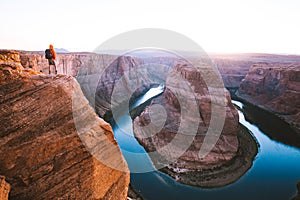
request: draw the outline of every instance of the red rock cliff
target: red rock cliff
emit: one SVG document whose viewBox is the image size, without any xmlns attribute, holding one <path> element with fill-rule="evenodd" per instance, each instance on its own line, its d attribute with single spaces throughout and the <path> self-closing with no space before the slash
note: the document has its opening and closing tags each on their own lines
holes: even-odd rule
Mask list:
<svg viewBox="0 0 300 200">
<path fill-rule="evenodd" d="M 57 53 L 56 63 L 58 74 L 64 74 L 73 76 L 77 76 L 80 69 L 84 67 L 84 68 L 88 74 L 94 73 L 95 67 L 96 66 L 95 62 L 101 62 L 101 64 L 106 64 L 112 62 L 110 61 L 116 57 L 112 55 L 106 55 L 100 54 L 102 55 L 91 53 L 86 53 Z M 27 69 L 30 68 L 38 72 L 42 71 L 43 73 L 48 74 L 48 61 L 45 57 L 44 52 L 36 51 L 37 52 L 29 51 L 19 51 L 20 56 L 19 60 L 23 67 Z"/>
<path fill-rule="evenodd" d="M 62 75 L 56 76 L 37 75 L 25 76 L 12 69 L 12 73 L 5 73 L 2 67 L 8 67 L 8 65 L 1 65 L 0 72 L 0 111 L 0 174 L 5 176 L 7 181 L 11 186 L 9 199 L 126 199 L 129 181 L 129 171 L 118 146 L 114 139 L 111 126 L 97 116 L 83 95 L 79 85 L 75 79 L 69 76 Z M 75 101 L 71 96 L 76 93 Z M 5 57 L 5 63 L 9 54 Z M 76 112 L 76 120 L 73 116 Z"/>
<path fill-rule="evenodd" d="M 300 65 L 268 64 L 256 64 L 251 67 L 245 79 L 243 80 L 237 93 L 238 96 L 244 100 L 260 107 L 275 114 L 283 119 L 290 124 L 295 128 L 297 132 L 300 132 Z"/>
<path fill-rule="evenodd" d="M 195 93 L 201 115 L 200 121 L 194 122 L 199 124 L 198 133 L 188 149 L 176 162 L 173 167 L 188 169 L 206 169 L 220 166 L 232 159 L 236 154 L 238 147 L 238 140 L 237 136 L 238 130 L 238 117 L 237 112 L 230 100 L 229 92 L 226 92 L 225 115 L 225 125 L 222 133 L 216 145 L 208 156 L 204 158 L 199 158 L 198 154 L 206 132 L 210 123 L 211 113 L 211 98 L 219 99 L 219 96 L 211 96 L 205 83 L 201 76 L 200 72 L 197 72 L 191 65 L 187 65 L 183 60 L 171 61 L 172 66 L 154 66 L 154 70 L 150 67 L 139 73 L 137 72 L 142 69 L 146 60 L 133 58 L 129 56 L 121 56 L 111 64 L 106 70 L 101 80 L 98 85 L 97 90 L 96 105 L 99 113 L 103 116 L 111 109 L 111 97 L 113 93 L 118 97 L 123 97 L 126 93 L 133 94 L 136 88 L 131 86 L 133 82 L 140 85 L 143 88 L 148 86 L 149 79 L 159 74 L 162 77 L 155 79 L 159 82 L 165 82 L 171 69 L 173 69 L 182 75 L 183 79 L 187 80 Z M 134 119 L 134 133 L 137 138 L 148 151 L 154 151 L 168 144 L 176 135 L 180 122 L 180 109 L 190 110 L 190 101 L 192 98 L 188 92 L 185 93 L 185 103 L 180 105 L 173 94 L 167 88 L 161 97 L 156 98 L 152 103 L 162 105 L 165 109 L 168 117 L 164 128 L 156 134 L 149 137 L 148 133 L 143 132 L 143 127 L 149 123 L 149 108 L 142 113 L 142 115 Z M 181 82 L 174 77 L 172 80 L 177 90 L 185 92 Z M 157 60 L 151 60 L 152 63 L 164 63 L 162 57 Z M 211 72 L 208 71 L 203 73 L 209 78 Z M 118 91 L 117 84 L 122 85 L 122 89 Z M 196 119 L 184 118 L 183 120 L 192 121 Z M 116 104 L 121 104 L 122 98 Z M 123 76 L 126 72 L 128 76 Z M 139 87 L 137 89 L 143 91 Z M 178 65 L 174 66 L 175 62 Z"/>
<path fill-rule="evenodd" d="M 207 86 L 200 72 L 195 70 L 192 66 L 184 64 L 185 65 L 179 64 L 173 68 L 180 73 L 184 80 L 187 80 L 193 89 L 193 95 L 190 94 L 178 80 L 174 79 L 173 82 L 177 82 L 175 91 L 180 91 L 185 97 L 184 102 L 180 102 L 173 92 L 167 88 L 162 95 L 153 100 L 151 106 L 147 108 L 141 115 L 135 118 L 134 123 L 134 133 L 140 143 L 149 151 L 158 151 L 171 142 L 177 134 L 183 134 L 178 132 L 180 125 L 186 121 L 191 122 L 195 120 L 200 120 L 194 122 L 199 126 L 195 136 L 188 148 L 177 160 L 168 166 L 173 169 L 194 170 L 211 169 L 223 165 L 232 159 L 236 154 L 239 145 L 237 136 L 238 130 L 238 115 L 236 110 L 232 104 L 229 93 L 226 91 L 225 113 L 225 123 L 221 134 L 216 144 L 210 152 L 210 153 L 203 158 L 199 158 L 199 152 L 202 145 L 211 120 L 211 108 L 212 98 L 219 99 L 220 97 L 209 94 Z M 155 128 L 151 129 L 144 129 L 143 127 L 150 123 L 150 110 L 153 105 L 160 105 L 164 107 L 167 116 L 166 121 L 161 131 L 155 132 Z M 185 114 L 180 111 L 185 110 L 189 112 L 194 112 L 191 107 L 194 94 L 195 96 L 200 114 L 200 118 L 197 119 L 181 116 Z M 173 151 L 175 156 L 178 146 L 175 146 L 169 148 L 169 156 L 172 157 Z M 185 127 L 185 131 L 189 132 L 189 127 Z M 208 77 L 210 73 L 203 73 Z M 165 117 L 160 117 L 159 120 L 163 119 Z"/>
</svg>

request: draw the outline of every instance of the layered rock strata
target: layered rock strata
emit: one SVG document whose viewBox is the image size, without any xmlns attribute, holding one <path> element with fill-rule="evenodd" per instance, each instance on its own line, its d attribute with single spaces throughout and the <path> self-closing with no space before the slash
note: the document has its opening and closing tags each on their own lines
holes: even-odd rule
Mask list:
<svg viewBox="0 0 300 200">
<path fill-rule="evenodd" d="M 218 68 L 222 76 L 224 83 L 225 87 L 230 90 L 230 91 L 233 96 L 235 91 L 236 92 L 239 87 L 241 82 L 246 76 L 251 66 L 255 64 L 263 64 L 267 63 L 272 64 L 279 64 L 288 65 L 293 64 L 300 63 L 300 56 L 294 55 L 279 55 L 273 54 L 245 53 L 243 54 L 211 54 L 210 56 L 213 61 Z"/>
<path fill-rule="evenodd" d="M 210 69 L 204 68 L 199 71 L 189 64 L 177 64 L 173 69 L 181 78 L 187 82 L 192 91 L 185 87 L 183 82 L 179 82 L 178 76 L 170 76 L 166 84 L 166 88 L 162 95 L 153 99 L 151 104 L 139 116 L 135 118 L 133 123 L 134 133 L 137 139 L 145 148 L 148 152 L 155 166 L 162 171 L 168 174 L 180 182 L 187 184 L 205 187 L 213 187 L 222 186 L 234 182 L 246 172 L 251 166 L 254 158 L 257 152 L 257 146 L 256 142 L 243 126 L 239 126 L 237 112 L 231 101 L 229 92 L 225 90 L 225 96 L 223 96 L 219 84 L 207 86 L 209 79 L 215 80 Z M 211 124 L 217 124 L 222 122 L 220 116 L 224 115 L 224 125 L 220 131 L 214 127 L 210 133 Z M 211 142 L 214 146 L 209 150 L 203 158 L 200 153 L 202 149 L 207 147 Z M 199 117 L 193 117 L 190 113 L 196 112 L 199 110 Z M 192 131 L 195 131 L 195 135 L 190 138 Z M 210 137 L 217 134 L 217 138 Z M 220 91 L 212 93 L 212 90 Z M 196 101 L 196 107 L 192 106 Z M 206 75 L 206 80 L 202 77 Z M 214 116 L 217 112 L 218 117 Z M 193 126 L 197 127 L 196 131 Z M 184 96 L 183 100 L 180 96 Z M 214 110 L 216 105 L 218 108 Z"/>
<path fill-rule="evenodd" d="M 12 186 L 9 195 L 9 199 L 126 199 L 129 181 L 129 171 L 113 135 L 110 125 L 97 116 L 82 93 L 79 85 L 73 77 L 62 75 L 55 76 L 41 75 L 30 75 L 25 76 L 16 71 L 13 64 L 10 73 L 6 73 L 5 69 L 0 67 L 0 111 L 0 154 L 5 156 L 0 156 L 0 174 L 5 176 L 7 182 Z"/>
<path fill-rule="evenodd" d="M 242 82 L 238 91 L 236 94 L 239 98 L 245 101 L 257 106 L 278 116 L 288 123 L 300 134 L 300 65 L 266 64 L 256 64 L 251 67 L 246 77 Z"/>
<path fill-rule="evenodd" d="M 95 107 L 98 114 L 106 120 L 110 121 L 112 117 L 112 112 L 118 113 L 118 110 L 123 109 L 129 109 L 128 106 L 138 97 L 143 94 L 154 84 L 158 85 L 165 82 L 166 77 L 170 69 L 168 65 L 159 64 L 164 61 L 159 59 L 159 60 L 156 64 L 150 63 L 146 60 L 141 59 L 128 56 L 120 56 L 113 61 L 110 65 L 106 67 L 104 71 L 100 75 L 99 81 L 96 90 Z"/>
<path fill-rule="evenodd" d="M 184 84 L 177 84 L 175 90 L 166 89 L 162 95 L 153 100 L 152 105 L 158 104 L 164 108 L 167 115 L 165 125 L 162 130 L 149 137 L 148 133 L 139 128 L 148 124 L 150 119 L 151 106 L 146 109 L 144 113 L 135 119 L 134 124 L 134 132 L 139 141 L 150 151 L 158 150 L 172 141 L 176 134 L 180 134 L 179 129 L 184 120 L 199 120 L 195 124 L 199 126 L 196 132 L 195 137 L 186 151 L 178 158 L 176 162 L 172 163 L 172 167 L 182 169 L 200 169 L 213 168 L 221 165 L 232 159 L 236 154 L 238 147 L 238 141 L 237 137 L 238 129 L 238 115 L 236 110 L 230 100 L 230 96 L 228 92 L 226 92 L 225 112 L 225 123 L 222 133 L 219 138 L 217 143 L 207 156 L 200 158 L 198 154 L 200 150 L 211 120 L 212 115 L 211 102 L 212 104 L 211 98 L 220 98 L 220 103 L 222 97 L 214 96 L 210 95 L 206 84 L 201 77 L 201 73 L 197 71 L 190 66 L 186 65 L 177 65 L 174 68 L 182 77 L 190 83 L 194 93 L 195 98 L 200 114 L 199 119 L 191 119 L 182 117 L 183 111 L 186 110 L 190 112 L 195 112 L 190 108 L 194 100 L 190 95 L 189 91 L 185 91 Z M 184 97 L 186 95 L 186 101 L 182 102 L 174 95 L 173 91 L 180 91 Z"/>
<path fill-rule="evenodd" d="M 116 56 L 112 55 L 108 55 L 82 52 L 82 53 L 57 53 L 56 63 L 57 69 L 58 74 L 63 74 L 70 75 L 76 77 L 82 68 L 85 71 L 80 73 L 82 74 L 84 73 L 89 74 L 93 74 L 97 71 L 96 66 L 99 66 L 98 62 L 99 63 L 106 65 L 112 61 Z M 45 57 L 45 53 L 38 51 L 34 52 L 26 51 L 19 51 L 20 57 L 20 62 L 25 69 L 33 69 L 34 71 L 41 72 L 48 74 L 49 68 L 48 61 Z"/>
</svg>

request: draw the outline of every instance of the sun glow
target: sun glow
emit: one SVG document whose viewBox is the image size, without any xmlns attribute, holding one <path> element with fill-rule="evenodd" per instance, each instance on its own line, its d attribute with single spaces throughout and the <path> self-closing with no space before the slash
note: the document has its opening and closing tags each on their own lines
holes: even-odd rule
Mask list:
<svg viewBox="0 0 300 200">
<path fill-rule="evenodd" d="M 51 42 L 57 47 L 68 49 L 72 51 L 92 51 L 100 44 L 111 37 L 126 31 L 141 28 L 160 28 L 172 30 L 185 35 L 195 41 L 208 52 L 256 52 L 300 54 L 300 26 L 298 26 L 300 17 L 300 3 L 296 0 L 269 0 L 265 1 L 253 0 L 249 1 L 227 0 L 194 1 L 190 0 L 182 1 L 160 0 L 146 1 L 133 0 L 127 1 L 114 0 L 110 1 L 100 1 L 92 0 L 80 1 L 72 0 L 62 1 L 54 0 L 42 3 L 36 0 L 5 0 L 0 2 L 0 17 L 6 21 L 0 33 L 0 49 L 44 50 Z"/>
</svg>

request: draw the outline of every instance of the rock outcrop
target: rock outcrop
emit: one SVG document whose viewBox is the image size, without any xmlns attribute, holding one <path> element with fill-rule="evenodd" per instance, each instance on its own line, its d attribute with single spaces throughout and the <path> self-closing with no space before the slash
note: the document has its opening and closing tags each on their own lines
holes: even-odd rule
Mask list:
<svg viewBox="0 0 300 200">
<path fill-rule="evenodd" d="M 97 116 L 82 93 L 79 85 L 73 77 L 62 75 L 53 76 L 43 75 L 30 75 L 25 76 L 16 71 L 13 64 L 10 68 L 11 73 L 7 73 L 2 64 L 0 70 L 0 120 L 0 174 L 5 176 L 7 182 L 12 186 L 9 195 L 9 199 L 126 199 L 129 181 L 129 171 L 115 140 L 110 125 Z M 17 59 L 13 60 L 19 65 Z M 18 56 L 12 51 L 12 55 Z M 8 53 L 2 53 L 9 57 Z M 9 64 L 4 66 L 8 68 Z"/>
<path fill-rule="evenodd" d="M 4 176 L 0 176 L 0 200 L 8 200 L 8 197 L 10 189 L 10 185 L 5 181 L 5 177 Z"/>
<path fill-rule="evenodd" d="M 291 65 L 277 64 L 256 64 L 251 67 L 246 77 L 242 82 L 238 91 L 236 94 L 239 98 L 245 101 L 257 106 L 278 116 L 288 123 L 300 134 L 300 69 L 300 65 L 295 64 Z"/>
<path fill-rule="evenodd" d="M 212 112 L 211 103 L 212 105 L 212 98 L 220 99 L 223 97 L 212 96 L 209 92 L 206 84 L 198 71 L 190 65 L 185 64 L 183 65 L 179 64 L 173 67 L 182 76 L 184 80 L 188 81 L 192 88 L 194 93 L 196 102 L 200 113 L 199 119 L 185 118 L 180 115 L 184 115 L 183 110 L 190 112 L 193 112 L 191 106 L 194 100 L 189 92 L 184 87 L 183 83 L 176 84 L 176 89 L 169 89 L 168 86 L 161 96 L 158 97 L 153 100 L 151 105 L 139 116 L 134 119 L 134 133 L 140 143 L 150 152 L 159 150 L 170 143 L 175 137 L 178 134 L 179 128 L 185 120 L 189 121 L 200 120 L 194 123 L 199 126 L 193 140 L 185 152 L 174 162 L 170 164 L 170 168 L 179 170 L 195 170 L 212 169 L 221 166 L 233 158 L 236 154 L 239 145 L 237 136 L 238 130 L 238 115 L 236 110 L 230 100 L 230 96 L 228 92 L 226 92 L 225 113 L 225 122 L 223 130 L 216 144 L 209 154 L 202 158 L 199 157 L 199 152 L 202 145 L 211 120 Z M 152 132 L 156 129 L 143 129 L 143 127 L 150 123 L 151 106 L 159 105 L 164 108 L 167 116 L 164 126 L 159 132 Z M 179 96 L 175 96 L 174 91 L 180 91 L 186 98 L 184 102 L 180 102 Z M 178 146 L 173 146 L 175 153 Z M 187 132 L 189 132 L 189 127 L 185 127 Z M 171 80 L 175 82 L 179 80 Z M 160 119 L 164 119 L 162 115 Z M 157 165 L 158 163 L 153 163 Z"/>
</svg>

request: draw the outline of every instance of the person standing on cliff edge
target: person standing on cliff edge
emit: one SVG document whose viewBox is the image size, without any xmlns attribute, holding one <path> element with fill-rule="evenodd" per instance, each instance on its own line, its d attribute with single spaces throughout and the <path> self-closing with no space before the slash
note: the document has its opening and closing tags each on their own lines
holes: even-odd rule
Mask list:
<svg viewBox="0 0 300 200">
<path fill-rule="evenodd" d="M 45 56 L 47 60 L 48 58 L 49 70 L 49 74 L 51 74 L 51 65 L 53 65 L 55 70 L 55 74 L 57 74 L 56 64 L 55 61 L 56 57 L 56 53 L 52 44 L 50 44 L 49 47 L 50 48 L 45 50 Z"/>
</svg>

